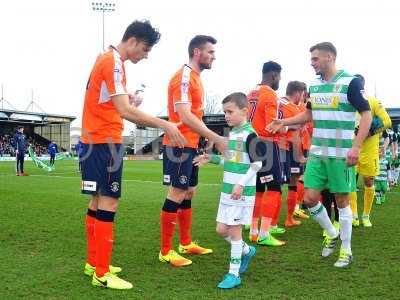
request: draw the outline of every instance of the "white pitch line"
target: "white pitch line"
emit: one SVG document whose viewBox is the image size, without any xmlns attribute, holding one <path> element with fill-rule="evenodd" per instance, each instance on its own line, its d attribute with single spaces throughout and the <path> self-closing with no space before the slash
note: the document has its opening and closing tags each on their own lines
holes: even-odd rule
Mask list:
<svg viewBox="0 0 400 300">
<path fill-rule="evenodd" d="M 37 177 L 56 178 L 60 178 L 77 179 L 81 180 L 80 179 L 79 177 L 66 176 L 50 175 L 36 175 L 32 174 L 34 175 L 28 175 L 31 177 Z M 121 180 L 124 182 L 135 182 L 144 183 L 159 184 L 163 183 L 160 181 L 156 181 L 142 180 L 126 179 Z M 221 186 L 221 184 L 207 183 L 201 183 L 198 185 L 211 186 Z M 7 174 L 0 174 L 0 176 L 11 176 L 15 177 L 15 175 Z M 68 173 L 58 173 L 61 174 L 70 174 Z"/>
</svg>

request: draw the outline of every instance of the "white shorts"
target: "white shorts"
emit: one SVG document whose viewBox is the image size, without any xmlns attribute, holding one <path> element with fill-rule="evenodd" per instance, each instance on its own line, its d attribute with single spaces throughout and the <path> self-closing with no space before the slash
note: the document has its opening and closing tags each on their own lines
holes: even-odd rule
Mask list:
<svg viewBox="0 0 400 300">
<path fill-rule="evenodd" d="M 216 221 L 228 225 L 250 225 L 252 220 L 253 206 L 237 206 L 220 203 L 219 206 Z"/>
</svg>

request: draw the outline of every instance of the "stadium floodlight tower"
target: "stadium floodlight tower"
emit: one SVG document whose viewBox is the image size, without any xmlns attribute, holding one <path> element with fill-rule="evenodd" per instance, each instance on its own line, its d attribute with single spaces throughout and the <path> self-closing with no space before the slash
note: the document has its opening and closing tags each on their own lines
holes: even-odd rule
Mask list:
<svg viewBox="0 0 400 300">
<path fill-rule="evenodd" d="M 101 12 L 102 16 L 102 43 L 103 51 L 105 51 L 105 13 L 110 13 L 115 11 L 115 3 L 110 2 L 106 2 L 102 1 L 103 2 L 92 2 L 92 9 L 96 12 Z"/>
</svg>

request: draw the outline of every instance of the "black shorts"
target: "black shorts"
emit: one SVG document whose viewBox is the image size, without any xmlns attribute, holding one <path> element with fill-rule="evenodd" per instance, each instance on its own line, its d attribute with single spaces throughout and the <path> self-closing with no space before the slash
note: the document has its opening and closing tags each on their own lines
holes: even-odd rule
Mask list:
<svg viewBox="0 0 400 300">
<path fill-rule="evenodd" d="M 277 144 L 269 141 L 265 141 L 266 151 L 265 155 L 266 159 L 263 159 L 263 165 L 261 170 L 257 173 L 256 188 L 256 192 L 265 192 L 266 186 L 271 184 L 280 186 L 282 183 L 282 168 L 279 153 L 279 149 Z"/>
<path fill-rule="evenodd" d="M 197 186 L 198 182 L 198 167 L 193 165 L 193 160 L 197 153 L 197 149 L 191 148 L 180 148 L 176 147 L 164 146 L 163 155 L 163 185 L 172 185 L 172 186 L 186 191 L 189 187 L 193 187 Z"/>
<path fill-rule="evenodd" d="M 295 156 L 293 145 L 290 143 L 289 156 L 290 174 L 290 176 L 298 176 L 303 175 L 304 171 L 303 165 L 299 163 L 296 157 Z"/>
<path fill-rule="evenodd" d="M 82 194 L 89 194 L 93 195 L 97 194 L 116 198 L 120 198 L 121 194 L 121 182 L 123 163 L 123 146 L 120 144 L 91 144 L 93 145 L 83 144 L 81 157 L 81 171 L 82 177 L 81 190 Z"/>
</svg>

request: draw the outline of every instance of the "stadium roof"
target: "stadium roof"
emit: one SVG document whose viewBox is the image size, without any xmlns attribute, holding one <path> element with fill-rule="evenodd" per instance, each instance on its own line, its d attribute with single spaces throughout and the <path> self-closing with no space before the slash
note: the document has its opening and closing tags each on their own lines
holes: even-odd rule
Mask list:
<svg viewBox="0 0 400 300">
<path fill-rule="evenodd" d="M 0 123 L 11 123 L 28 124 L 39 125 L 56 124 L 60 124 L 69 123 L 76 119 L 76 117 L 72 116 L 34 112 L 14 110 L 0 109 Z"/>
</svg>

